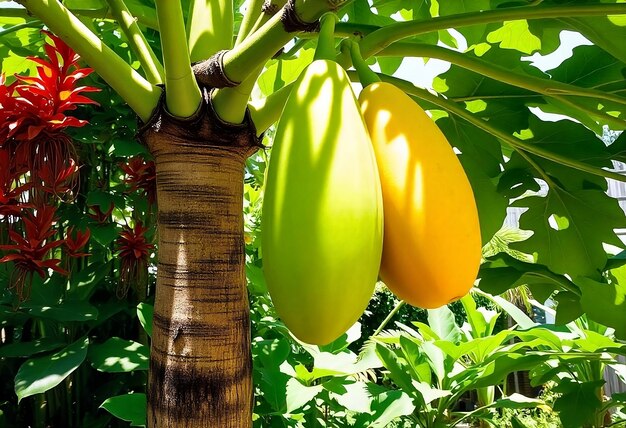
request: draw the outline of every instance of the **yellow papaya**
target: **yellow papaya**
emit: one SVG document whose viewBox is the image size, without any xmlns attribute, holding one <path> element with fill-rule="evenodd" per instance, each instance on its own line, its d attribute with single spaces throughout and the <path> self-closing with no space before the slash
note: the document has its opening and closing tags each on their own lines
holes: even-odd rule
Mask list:
<svg viewBox="0 0 626 428">
<path fill-rule="evenodd" d="M 315 60 L 303 72 L 295 83 L 276 128 L 270 163 L 267 170 L 262 218 L 262 254 L 266 283 L 277 313 L 294 335 L 302 341 L 313 344 L 327 344 L 339 337 L 358 320 L 371 298 L 379 269 L 382 249 L 383 218 L 381 188 L 372 147 L 358 104 L 345 71 L 333 61 Z"/>
<path fill-rule="evenodd" d="M 366 86 L 359 96 L 362 111 L 373 145 L 381 180 L 385 215 L 383 250 L 380 277 L 392 292 L 410 304 L 421 308 L 436 308 L 462 297 L 470 290 L 477 275 L 481 258 L 481 237 L 477 209 L 471 186 L 457 157 L 442 132 L 420 106 L 401 90 L 389 83 L 379 82 Z"/>
</svg>

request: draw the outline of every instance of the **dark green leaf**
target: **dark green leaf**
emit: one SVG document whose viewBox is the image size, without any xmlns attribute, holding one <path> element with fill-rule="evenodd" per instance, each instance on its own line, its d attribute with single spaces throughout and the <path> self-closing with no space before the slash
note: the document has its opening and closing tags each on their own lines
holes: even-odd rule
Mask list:
<svg viewBox="0 0 626 428">
<path fill-rule="evenodd" d="M 110 263 L 102 263 L 96 262 L 87 266 L 86 266 L 72 275 L 70 279 L 70 288 L 68 295 L 77 300 L 88 300 L 96 289 L 102 282 L 106 276 L 110 271 L 111 267 Z"/>
<path fill-rule="evenodd" d="M 127 394 L 111 397 L 104 401 L 100 407 L 103 408 L 116 417 L 125 421 L 130 422 L 131 426 L 146 426 L 147 402 L 146 394 L 140 393 L 134 393 L 132 394 Z"/>
<path fill-rule="evenodd" d="M 33 342 L 23 342 L 4 344 L 0 349 L 0 357 L 30 357 L 33 355 L 44 352 L 55 350 L 65 345 L 65 343 L 59 341 L 51 338 L 45 338 L 32 341 Z"/>
<path fill-rule="evenodd" d="M 611 198 L 601 191 L 591 190 L 582 190 L 566 192 L 558 188 L 552 188 L 546 197 L 532 196 L 516 201 L 515 206 L 525 207 L 529 209 L 520 217 L 520 228 L 527 230 L 531 230 L 535 233 L 525 241 L 511 244 L 512 248 L 534 255 L 538 263 L 546 265 L 551 271 L 561 274 L 567 273 L 573 276 L 586 276 L 597 277 L 608 260 L 602 243 L 608 243 L 619 246 L 623 245 L 613 230 L 626 226 L 626 220 L 623 212 L 615 199 Z M 599 217 L 604 221 L 598 222 Z"/>
<path fill-rule="evenodd" d="M 507 290 L 518 286 L 525 285 L 530 286 L 533 294 L 538 301 L 543 302 L 549 298 L 555 290 L 568 289 L 576 289 L 576 286 L 564 276 L 555 274 L 544 266 L 537 264 L 523 262 L 514 258 L 507 254 L 501 253 L 487 259 L 487 263 L 483 264 L 479 272 L 480 281 L 479 286 L 482 290 L 494 295 L 501 294 Z"/>
<path fill-rule="evenodd" d="M 89 339 L 85 337 L 80 339 L 61 350 L 53 354 L 27 360 L 21 366 L 15 378 L 15 392 L 18 397 L 18 404 L 23 398 L 44 392 L 56 386 L 81 365 L 87 355 L 87 351 L 89 344 Z"/>
<path fill-rule="evenodd" d="M 136 342 L 122 339 L 118 337 L 112 337 L 102 344 L 92 344 L 89 351 L 89 359 L 92 365 L 96 370 L 113 373 L 120 372 L 130 372 L 136 370 L 148 370 L 149 349 L 146 346 Z"/>
<path fill-rule="evenodd" d="M 117 227 L 115 223 L 107 223 L 105 224 L 98 224 L 94 225 L 90 228 L 92 237 L 98 243 L 103 246 L 108 246 L 116 239 L 118 235 L 118 231 Z"/>
<path fill-rule="evenodd" d="M 530 398 L 520 394 L 514 393 L 509 396 L 496 400 L 490 407 L 497 408 L 517 409 L 532 408 L 544 404 L 542 400 L 538 399 Z"/>
<path fill-rule="evenodd" d="M 413 395 L 417 392 L 416 391 L 411 382 L 406 361 L 401 358 L 389 348 L 377 342 L 376 347 L 376 352 L 382 361 L 384 366 L 389 372 L 390 378 L 404 391 Z"/>
<path fill-rule="evenodd" d="M 578 318 L 584 313 L 579 296 L 569 291 L 559 291 L 553 298 L 557 304 L 556 323 L 563 325 L 573 321 Z"/>
<path fill-rule="evenodd" d="M 591 421 L 595 413 L 602 404 L 598 396 L 601 386 L 606 382 L 603 380 L 592 382 L 575 382 L 568 378 L 563 378 L 554 389 L 554 391 L 563 394 L 554 402 L 554 410 L 559 412 L 559 416 L 564 428 L 577 428 Z"/>
<path fill-rule="evenodd" d="M 137 315 L 140 322 L 143 328 L 150 338 L 152 335 L 152 328 L 153 310 L 154 310 L 152 305 L 145 303 L 139 303 L 137 307 Z"/>
<path fill-rule="evenodd" d="M 144 156 L 148 154 L 147 148 L 142 144 L 136 141 L 131 139 L 125 140 L 120 139 L 116 139 L 112 141 L 113 151 L 116 156 L 123 157 L 130 157 L 140 155 Z"/>
<path fill-rule="evenodd" d="M 85 321 L 97 319 L 98 315 L 98 309 L 86 301 L 67 301 L 57 305 L 46 306 L 34 305 L 27 303 L 23 305 L 23 310 L 27 311 L 32 316 L 38 318 L 47 319 L 64 322 L 73 321 Z"/>
<path fill-rule="evenodd" d="M 608 284 L 598 282 L 588 278 L 580 277 L 575 279 L 575 283 L 580 287 L 582 294 L 580 301 L 582 308 L 591 319 L 607 326 L 614 328 L 616 336 L 622 339 L 626 339 L 626 283 Z"/>
</svg>

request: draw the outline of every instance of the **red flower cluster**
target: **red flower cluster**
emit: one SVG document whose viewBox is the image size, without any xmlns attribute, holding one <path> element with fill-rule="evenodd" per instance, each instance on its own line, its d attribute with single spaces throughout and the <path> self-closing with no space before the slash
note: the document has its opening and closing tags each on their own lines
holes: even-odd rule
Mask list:
<svg viewBox="0 0 626 428">
<path fill-rule="evenodd" d="M 146 269 L 150 250 L 155 247 L 146 240 L 145 233 L 149 228 L 143 227 L 142 223 L 138 221 L 133 228 L 126 226 L 116 241 L 119 250 L 118 255 L 120 258 L 120 287 L 118 290 L 118 297 L 123 298 L 126 294 L 131 283 L 136 282 Z"/>
<path fill-rule="evenodd" d="M 58 196 L 72 188 L 75 181 L 75 152 L 71 138 L 63 131 L 69 127 L 83 127 L 87 122 L 66 114 L 81 105 L 97 103 L 81 94 L 88 92 L 96 92 L 97 88 L 77 85 L 78 80 L 89 75 L 93 71 L 88 68 L 79 68 L 77 64 L 79 57 L 72 49 L 56 36 L 44 31 L 51 41 L 44 46 L 48 59 L 32 57 L 27 58 L 38 64 L 36 77 L 16 76 L 17 80 L 8 86 L 4 75 L 0 76 L 0 146 L 10 152 L 10 171 L 15 177 L 24 176 L 33 184 L 31 191 L 40 189 L 43 181 L 45 191 Z M 58 186 L 45 186 L 52 183 Z"/>
<path fill-rule="evenodd" d="M 18 184 L 16 177 L 11 171 L 10 162 L 10 152 L 5 148 L 0 146 L 0 216 L 6 218 L 10 216 L 19 216 L 22 209 L 27 206 L 23 202 L 22 194 L 30 188 L 30 184 Z"/>
<path fill-rule="evenodd" d="M 68 257 L 80 257 L 87 254 L 80 251 L 89 241 L 89 231 L 77 233 L 76 238 L 69 236 L 63 237 L 55 227 L 57 220 L 55 216 L 58 200 L 71 195 L 77 181 L 78 168 L 73 143 L 70 137 L 64 132 L 67 127 L 83 127 L 87 122 L 66 114 L 81 105 L 97 103 L 81 94 L 99 90 L 88 86 L 77 86 L 78 81 L 92 72 L 90 68 L 81 68 L 77 65 L 78 55 L 60 39 L 48 32 L 43 31 L 49 40 L 45 46 L 46 59 L 30 57 L 37 65 L 37 76 L 16 76 L 16 81 L 8 85 L 4 75 L 0 75 L 0 250 L 7 253 L 3 256 L 0 252 L 0 263 L 12 262 L 14 266 L 11 286 L 15 288 L 20 299 L 25 298 L 27 282 L 36 273 L 44 279 L 50 270 L 66 275 L 69 273 L 59 266 L 61 260 L 50 255 L 62 245 Z"/>
<path fill-rule="evenodd" d="M 103 224 L 110 220 L 109 219 L 115 207 L 113 203 L 110 203 L 108 210 L 104 213 L 99 205 L 91 205 L 88 207 L 90 212 L 89 211 L 87 215 L 98 224 Z"/>
<path fill-rule="evenodd" d="M 68 275 L 67 271 L 59 267 L 60 259 L 56 258 L 47 258 L 50 251 L 64 244 L 67 248 L 67 256 L 72 257 L 80 257 L 88 254 L 79 252 L 87 244 L 90 235 L 89 231 L 84 232 L 78 232 L 76 240 L 70 237 L 71 229 L 65 239 L 53 239 L 57 232 L 52 225 L 57 221 L 55 207 L 43 205 L 35 210 L 27 210 L 21 213 L 21 223 L 23 227 L 23 235 L 13 230 L 9 230 L 9 238 L 12 244 L 0 245 L 0 249 L 10 253 L 0 259 L 0 263 L 13 262 L 15 266 L 11 286 L 15 288 L 20 299 L 26 298 L 28 293 L 25 289 L 28 279 L 32 278 L 32 273 L 37 273 L 41 278 L 45 278 L 48 269 L 58 272 L 63 275 Z"/>
<path fill-rule="evenodd" d="M 78 80 L 87 76 L 93 71 L 88 68 L 78 68 L 77 63 L 79 56 L 58 37 L 44 31 L 53 44 L 46 44 L 45 49 L 48 59 L 32 57 L 27 58 L 38 64 L 37 70 L 38 75 L 34 77 L 16 76 L 18 80 L 6 87 L 4 75 L 1 79 L 0 100 L 0 142 L 5 142 L 12 138 L 18 141 L 32 141 L 42 133 L 54 133 L 69 127 L 83 127 L 87 122 L 65 114 L 68 111 L 75 110 L 78 105 L 93 104 L 98 103 L 80 94 L 86 92 L 96 92 L 97 88 L 86 86 L 75 86 Z"/>
<path fill-rule="evenodd" d="M 146 161 L 140 157 L 134 157 L 124 164 L 120 164 L 120 168 L 124 171 L 127 177 L 124 182 L 131 187 L 131 191 L 142 190 L 150 205 L 154 204 L 156 200 L 156 169 L 153 161 Z"/>
</svg>

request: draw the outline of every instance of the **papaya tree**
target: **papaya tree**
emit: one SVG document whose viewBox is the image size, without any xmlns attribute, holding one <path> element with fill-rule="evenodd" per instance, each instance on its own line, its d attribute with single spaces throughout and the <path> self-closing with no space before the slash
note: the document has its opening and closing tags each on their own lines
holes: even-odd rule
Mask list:
<svg viewBox="0 0 626 428">
<path fill-rule="evenodd" d="M 610 273 L 624 258 L 607 255 L 607 244 L 616 252 L 624 247 L 615 230 L 626 227 L 626 217 L 616 201 L 606 194 L 608 180 L 626 181 L 625 177 L 613 171 L 613 161 L 625 161 L 626 136 L 607 144 L 599 137 L 626 128 L 626 4 L 618 1 L 402 0 L 290 0 L 286 1 L 174 0 L 17 0 L 21 8 L 1 8 L 0 16 L 25 17 L 23 26 L 43 26 L 70 46 L 132 108 L 140 124 L 137 139 L 147 146 L 156 164 L 158 219 L 158 268 L 148 382 L 148 427 L 248 427 L 253 424 L 253 394 L 249 312 L 246 287 L 242 206 L 245 161 L 256 150 L 263 150 L 263 135 L 280 117 L 292 83 L 310 61 L 319 36 L 331 40 L 332 54 L 348 70 L 352 63 L 349 46 L 357 45 L 364 60 L 380 70 L 378 78 L 401 89 L 427 110 L 455 149 L 470 181 L 477 204 L 483 245 L 489 243 L 504 221 L 508 206 L 525 207 L 519 227 L 532 232 L 526 240 L 508 243 L 509 251 L 490 254 L 480 270 L 480 287 L 498 293 L 526 283 L 540 301 L 552 296 L 557 302 L 560 321 L 566 322 L 586 312 L 589 318 L 616 329 L 617 336 L 626 337 L 626 289 Z M 580 33 L 587 40 L 559 65 L 543 72 L 525 58 L 534 53 L 546 55 L 558 49 L 563 31 Z M 409 58 L 440 59 L 452 65 L 426 89 L 411 82 L 411 71 L 395 73 Z M 115 31 L 125 36 L 130 54 L 123 55 L 97 36 L 97 26 L 103 21 L 116 23 Z M 319 18 L 327 12 L 335 12 L 340 21 L 326 34 L 319 33 Z M 454 269 L 454 248 L 449 249 L 450 265 L 440 269 Z M 554 122 L 538 112 L 562 115 Z M 20 28 L 2 28 L 1 37 Z M 358 73 L 349 70 L 349 76 L 358 82 Z M 312 127 L 327 127 L 328 123 L 310 123 Z M 157 33 L 161 46 L 151 43 Z"/>
</svg>

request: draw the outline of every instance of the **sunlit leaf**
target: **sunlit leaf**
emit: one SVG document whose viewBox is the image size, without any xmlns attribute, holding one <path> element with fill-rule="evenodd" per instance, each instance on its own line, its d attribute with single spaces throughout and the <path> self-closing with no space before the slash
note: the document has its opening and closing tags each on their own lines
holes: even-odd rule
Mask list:
<svg viewBox="0 0 626 428">
<path fill-rule="evenodd" d="M 130 422 L 130 426 L 136 426 L 140 427 L 146 425 L 147 403 L 146 395 L 142 393 L 135 393 L 111 397 L 105 400 L 100 407 L 106 410 L 116 417 L 125 421 Z"/>
<path fill-rule="evenodd" d="M 60 383 L 69 375 L 81 365 L 86 356 L 89 343 L 89 339 L 86 337 L 80 339 L 57 352 L 53 354 L 35 358 L 28 360 L 22 364 L 15 378 L 15 392 L 18 397 L 18 402 L 27 397 L 44 392 L 54 387 Z"/>
</svg>

